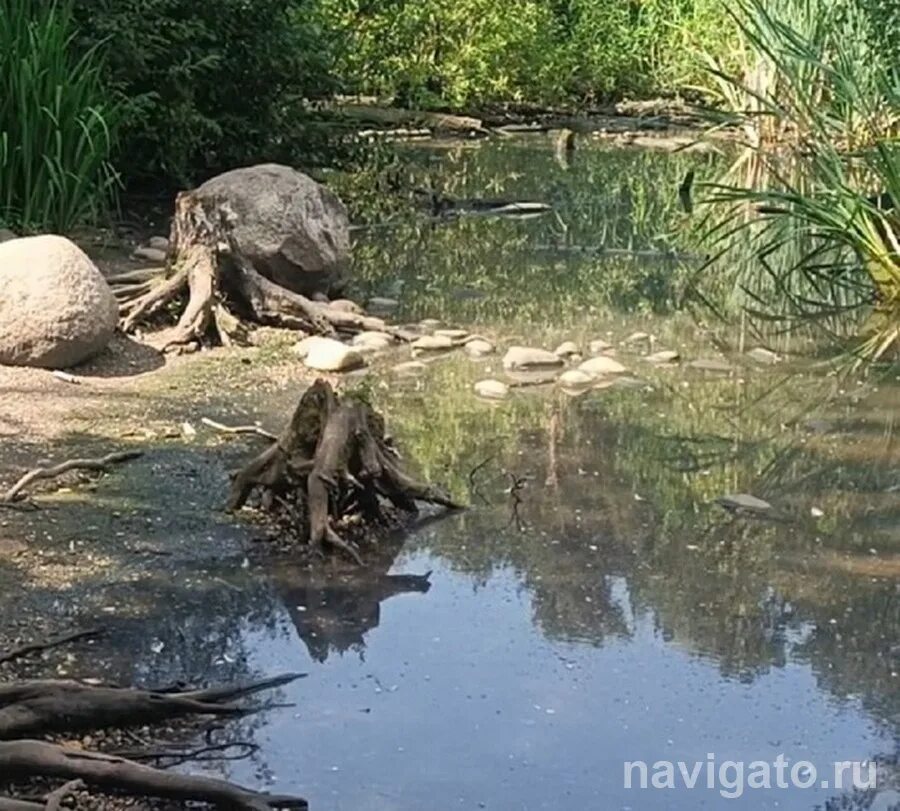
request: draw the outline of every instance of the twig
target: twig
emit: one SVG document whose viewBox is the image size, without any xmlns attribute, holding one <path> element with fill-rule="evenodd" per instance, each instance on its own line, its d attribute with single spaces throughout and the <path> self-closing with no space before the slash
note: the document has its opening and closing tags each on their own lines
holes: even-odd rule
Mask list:
<svg viewBox="0 0 900 811">
<path fill-rule="evenodd" d="M 123 451 L 109 454 L 101 458 L 83 459 L 72 459 L 51 467 L 39 467 L 27 473 L 7 491 L 2 500 L 6 502 L 14 502 L 20 497 L 20 493 L 34 481 L 44 479 L 55 478 L 72 470 L 83 470 L 106 471 L 110 465 L 125 462 L 141 457 L 144 453 L 140 451 Z"/>
<path fill-rule="evenodd" d="M 510 496 L 511 504 L 511 512 L 510 519 L 507 526 L 515 524 L 518 531 L 524 531 L 524 523 L 521 518 L 519 511 L 520 505 L 524 502 L 519 492 L 524 489 L 528 482 L 528 476 L 519 476 L 513 472 L 508 472 L 510 479 L 510 486 L 507 491 Z"/>
<path fill-rule="evenodd" d="M 44 642 L 26 644 L 4 654 L 0 655 L 0 665 L 23 658 L 33 653 L 45 651 L 78 641 L 96 638 L 104 633 L 103 629 L 93 629 L 89 630 L 74 632 L 64 636 Z"/>
<path fill-rule="evenodd" d="M 72 374 L 59 370 L 53 370 L 52 375 L 56 378 L 67 383 L 77 385 L 81 383 L 81 380 Z"/>
<path fill-rule="evenodd" d="M 255 434 L 272 441 L 277 441 L 277 437 L 259 426 L 253 425 L 229 426 L 219 423 L 207 417 L 203 417 L 200 421 L 205 425 L 219 431 L 232 434 Z"/>
<path fill-rule="evenodd" d="M 478 486 L 476 479 L 477 474 L 491 462 L 495 458 L 494 455 L 490 455 L 474 467 L 470 472 L 468 477 L 470 494 L 481 499 L 483 503 L 487 504 L 489 502 L 481 492 Z"/>
</svg>

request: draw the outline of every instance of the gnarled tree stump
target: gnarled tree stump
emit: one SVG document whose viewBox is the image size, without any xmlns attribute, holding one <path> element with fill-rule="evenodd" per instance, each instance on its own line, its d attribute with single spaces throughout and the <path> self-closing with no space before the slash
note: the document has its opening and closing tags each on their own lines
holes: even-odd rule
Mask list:
<svg viewBox="0 0 900 811">
<path fill-rule="evenodd" d="M 116 291 L 120 309 L 120 327 L 127 332 L 173 306 L 179 307 L 181 314 L 176 325 L 161 334 L 158 341 L 164 350 L 195 348 L 208 343 L 230 345 L 243 337 L 247 320 L 258 324 L 301 330 L 310 334 L 334 335 L 338 333 L 351 334 L 367 330 L 386 331 L 404 342 L 417 337 L 404 330 L 386 326 L 381 319 L 329 307 L 327 303 L 316 301 L 271 281 L 255 268 L 251 259 L 243 253 L 233 233 L 236 217 L 227 199 L 184 192 L 178 195 L 170 239 L 170 254 L 166 271 L 157 277 L 134 284 L 129 279 Z"/>
<path fill-rule="evenodd" d="M 342 551 L 362 563 L 356 546 L 337 531 L 336 526 L 354 524 L 366 528 L 389 521 L 388 509 L 415 514 L 418 502 L 433 503 L 453 510 L 461 508 L 447 494 L 406 474 L 399 465 L 397 455 L 386 436 L 384 421 L 367 403 L 347 397 L 340 400 L 327 382 L 318 379 L 302 396 L 290 422 L 276 442 L 259 454 L 234 476 L 228 503 L 228 510 L 236 510 L 243 506 L 254 489 L 260 492 L 262 509 L 274 515 L 286 532 L 307 539 L 313 553 L 320 553 L 326 543 Z"/>
</svg>

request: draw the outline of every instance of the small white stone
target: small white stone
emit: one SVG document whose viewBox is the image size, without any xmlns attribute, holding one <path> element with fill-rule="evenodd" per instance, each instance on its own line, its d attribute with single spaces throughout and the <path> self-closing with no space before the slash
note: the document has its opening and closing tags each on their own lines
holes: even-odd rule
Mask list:
<svg viewBox="0 0 900 811">
<path fill-rule="evenodd" d="M 462 329 L 436 329 L 433 335 L 440 337 L 446 337 L 454 341 L 462 341 L 469 336 L 469 331 Z"/>
<path fill-rule="evenodd" d="M 455 346 L 454 341 L 449 337 L 436 334 L 434 335 L 427 335 L 418 339 L 411 344 L 412 351 L 443 351 L 451 349 Z"/>
<path fill-rule="evenodd" d="M 364 331 L 353 337 L 352 345 L 362 351 L 377 351 L 385 349 L 389 347 L 393 344 L 393 338 L 389 334 L 378 331 Z"/>
<path fill-rule="evenodd" d="M 475 382 L 474 389 L 478 396 L 488 399 L 502 399 L 509 395 L 509 386 L 500 381 L 491 379 Z"/>
<path fill-rule="evenodd" d="M 364 311 L 362 307 L 356 303 L 348 299 L 336 299 L 329 302 L 328 306 L 334 310 L 353 313 L 356 314 L 362 314 Z"/>
<path fill-rule="evenodd" d="M 679 360 L 680 356 L 678 352 L 673 350 L 661 350 L 646 356 L 645 360 L 650 363 L 657 365 L 662 365 L 675 363 Z"/>
<path fill-rule="evenodd" d="M 365 362 L 361 353 L 356 349 L 348 346 L 334 339 L 320 337 L 315 341 L 311 343 L 304 359 L 305 366 L 315 370 L 333 372 L 347 371 L 364 366 Z"/>
<path fill-rule="evenodd" d="M 601 354 L 613 348 L 611 344 L 607 341 L 602 339 L 594 339 L 589 344 L 589 351 L 592 356 Z"/>
<path fill-rule="evenodd" d="M 508 370 L 522 370 L 558 367 L 563 364 L 562 358 L 546 350 L 526 347 L 514 346 L 509 349 L 503 359 L 503 367 Z"/>
<path fill-rule="evenodd" d="M 565 341 L 558 346 L 553 353 L 559 357 L 566 358 L 579 354 L 579 347 L 572 341 Z"/>
<path fill-rule="evenodd" d="M 583 362 L 579 365 L 578 369 L 594 378 L 625 373 L 627 370 L 623 365 L 613 358 L 601 355 Z"/>
<path fill-rule="evenodd" d="M 595 381 L 595 377 L 579 369 L 572 369 L 563 373 L 558 379 L 558 383 L 565 388 L 579 388 L 589 386 Z"/>
<path fill-rule="evenodd" d="M 472 358 L 480 358 L 491 354 L 495 351 L 493 344 L 486 340 L 482 339 L 475 339 L 465 343 L 464 348 L 465 352 Z"/>
</svg>

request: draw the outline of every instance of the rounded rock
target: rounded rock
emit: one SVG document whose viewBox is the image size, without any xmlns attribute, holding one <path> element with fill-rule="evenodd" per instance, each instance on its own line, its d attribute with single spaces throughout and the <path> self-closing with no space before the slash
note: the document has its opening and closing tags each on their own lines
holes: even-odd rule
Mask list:
<svg viewBox="0 0 900 811">
<path fill-rule="evenodd" d="M 509 386 L 501 381 L 493 379 L 479 381 L 474 384 L 474 390 L 478 396 L 487 399 L 503 399 L 509 395 Z"/>
<path fill-rule="evenodd" d="M 624 366 L 613 358 L 601 355 L 583 362 L 579 365 L 578 369 L 594 378 L 626 373 L 627 369 Z"/>
<path fill-rule="evenodd" d="M 0 364 L 57 368 L 73 366 L 89 358 L 106 347 L 117 326 L 118 310 L 115 298 L 106 280 L 87 255 L 70 240 L 60 236 L 45 235 L 6 241 L 0 247 Z"/>
<path fill-rule="evenodd" d="M 507 352 L 503 359 L 503 367 L 508 370 L 523 370 L 559 367 L 563 364 L 563 360 L 553 353 L 546 350 L 526 347 L 512 346 Z"/>
</svg>

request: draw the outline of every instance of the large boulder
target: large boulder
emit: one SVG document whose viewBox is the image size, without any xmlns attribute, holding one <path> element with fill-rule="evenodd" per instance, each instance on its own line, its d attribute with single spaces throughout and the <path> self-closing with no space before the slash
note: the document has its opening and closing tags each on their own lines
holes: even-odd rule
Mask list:
<svg viewBox="0 0 900 811">
<path fill-rule="evenodd" d="M 107 282 L 88 256 L 69 240 L 59 236 L 45 235 L 11 240 L 0 244 L 0 364 L 57 368 L 76 365 L 103 349 L 114 333 L 118 318 L 117 303 Z"/>
<path fill-rule="evenodd" d="M 192 193 L 195 198 L 213 203 L 225 203 L 233 215 L 230 230 L 237 247 L 263 276 L 280 285 L 307 296 L 328 292 L 338 285 L 349 258 L 349 219 L 343 203 L 333 192 L 295 169 L 277 164 L 264 164 L 234 170 L 212 178 Z"/>
</svg>

